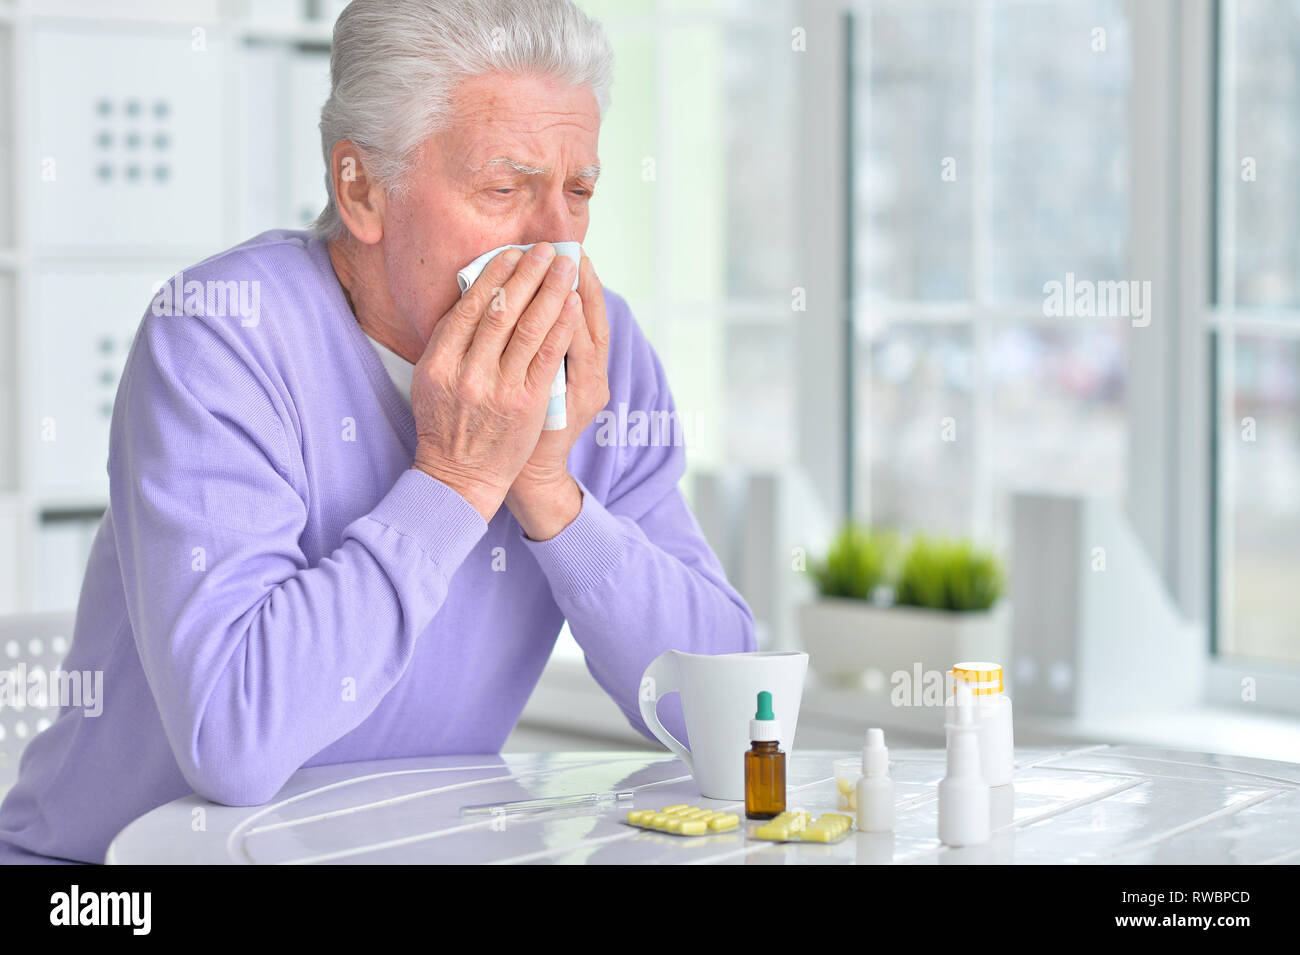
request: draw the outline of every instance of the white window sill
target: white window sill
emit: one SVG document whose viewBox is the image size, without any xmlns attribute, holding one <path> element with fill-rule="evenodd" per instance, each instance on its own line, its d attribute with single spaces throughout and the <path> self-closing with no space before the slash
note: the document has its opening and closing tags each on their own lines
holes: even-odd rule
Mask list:
<svg viewBox="0 0 1300 955">
<path fill-rule="evenodd" d="M 1122 715 L 1110 720 L 1089 722 L 1017 713 L 1014 718 L 1018 744 L 1049 745 L 1060 742 L 1128 743 L 1296 762 L 1300 757 L 1300 719 L 1206 705 L 1178 710 Z M 898 735 L 902 745 L 926 742 L 941 747 L 944 737 L 942 709 L 934 707 L 895 707 L 862 691 L 828 687 L 810 678 L 801 705 L 798 735 L 803 746 L 857 749 L 868 726 L 879 726 Z M 582 657 L 568 653 L 553 655 L 519 721 L 519 726 L 619 742 L 638 748 L 655 746 L 630 726 L 623 714 L 592 678 Z"/>
</svg>

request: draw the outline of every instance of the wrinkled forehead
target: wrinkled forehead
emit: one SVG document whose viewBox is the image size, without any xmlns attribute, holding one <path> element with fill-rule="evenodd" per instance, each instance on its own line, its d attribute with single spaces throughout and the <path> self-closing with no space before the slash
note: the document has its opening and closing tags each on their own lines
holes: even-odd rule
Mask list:
<svg viewBox="0 0 1300 955">
<path fill-rule="evenodd" d="M 599 108 L 589 87 L 560 84 L 550 77 L 491 74 L 462 81 L 453 95 L 450 119 L 443 144 L 460 158 L 466 168 L 487 174 L 549 176 L 559 170 L 572 177 L 590 178 L 599 173 L 599 163 L 596 151 L 600 123 Z"/>
</svg>

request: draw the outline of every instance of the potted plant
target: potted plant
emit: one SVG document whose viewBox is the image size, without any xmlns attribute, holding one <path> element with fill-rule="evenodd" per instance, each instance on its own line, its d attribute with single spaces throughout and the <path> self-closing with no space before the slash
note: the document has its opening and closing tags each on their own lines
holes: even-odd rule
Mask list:
<svg viewBox="0 0 1300 955">
<path fill-rule="evenodd" d="M 1002 596 L 1005 581 L 997 557 L 962 540 L 937 540 L 917 535 L 898 559 L 894 536 L 849 524 L 838 534 L 824 560 L 811 562 L 810 568 L 819 593 L 818 599 L 800 608 L 800 631 L 814 671 L 832 683 L 857 683 L 869 669 L 882 670 L 887 677 L 901 670 L 913 678 L 918 664 L 922 672 L 945 671 L 955 663 L 967 660 L 1005 661 L 1009 646 L 1009 617 Z"/>
</svg>

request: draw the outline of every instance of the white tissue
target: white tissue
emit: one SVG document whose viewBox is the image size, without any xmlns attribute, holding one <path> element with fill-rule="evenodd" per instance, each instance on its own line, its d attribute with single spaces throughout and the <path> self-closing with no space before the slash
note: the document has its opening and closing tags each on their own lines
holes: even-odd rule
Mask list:
<svg viewBox="0 0 1300 955">
<path fill-rule="evenodd" d="M 551 387 L 543 430 L 563 430 L 567 427 L 565 366 L 562 361 Z M 534 246 L 530 245 L 505 245 L 482 254 L 457 273 L 457 280 L 462 296 L 466 292 L 491 260 L 500 253 L 508 249 L 518 249 L 525 252 Z M 580 266 L 581 248 L 579 241 L 553 242 L 557 254 L 570 258 L 576 266 Z M 575 268 L 572 290 L 577 290 L 579 278 Z"/>
</svg>

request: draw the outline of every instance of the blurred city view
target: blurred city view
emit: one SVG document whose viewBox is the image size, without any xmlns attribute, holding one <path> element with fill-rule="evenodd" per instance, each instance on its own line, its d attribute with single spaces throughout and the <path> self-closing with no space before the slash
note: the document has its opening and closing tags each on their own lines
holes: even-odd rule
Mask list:
<svg viewBox="0 0 1300 955">
<path fill-rule="evenodd" d="M 1232 620 L 1220 649 L 1231 654 L 1300 662 L 1300 383 L 1300 188 L 1295 175 L 1300 166 L 1300 3 L 1290 0 L 1240 0 L 1223 6 L 1230 28 L 1232 74 L 1221 76 L 1221 95 L 1234 115 L 1235 152 L 1221 158 L 1235 213 L 1220 231 L 1218 302 L 1229 324 L 1241 327 L 1231 335 L 1232 413 L 1220 441 L 1220 466 L 1232 468 L 1232 537 L 1225 543 L 1232 553 Z"/>
<path fill-rule="evenodd" d="M 1124 318 L 1043 317 L 1043 283 L 1073 275 L 1098 282 L 1148 278 L 1128 274 L 1132 75 L 1131 6 L 1121 0 L 1070 2 L 887 0 L 863 4 L 856 19 L 854 94 L 856 429 L 857 508 L 879 525 L 973 534 L 1003 550 L 1008 545 L 1008 493 L 1019 488 L 1092 494 L 1125 501 L 1130 420 L 1128 349 L 1136 329 Z M 1224 326 L 1207 330 L 1232 365 L 1203 400 L 1232 410 L 1218 422 L 1217 459 L 1205 462 L 1223 493 L 1211 518 L 1224 535 L 1221 588 L 1230 611 L 1217 634 L 1220 653 L 1300 663 L 1300 421 L 1300 194 L 1291 171 L 1300 166 L 1300 6 L 1295 0 L 1228 0 L 1220 5 L 1219 120 L 1234 117 L 1230 130 L 1220 127 L 1217 249 L 1216 307 Z M 937 441 L 941 420 L 956 421 L 957 441 Z M 1252 156 L 1256 179 L 1237 174 Z M 1254 419 L 1254 433 L 1239 435 L 1246 418 Z"/>
</svg>

